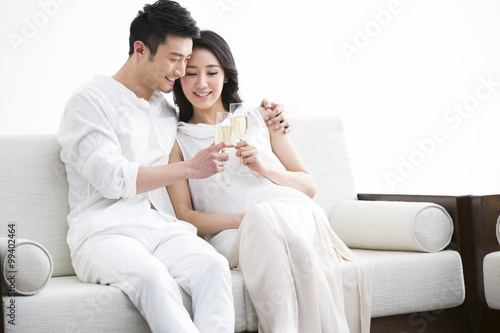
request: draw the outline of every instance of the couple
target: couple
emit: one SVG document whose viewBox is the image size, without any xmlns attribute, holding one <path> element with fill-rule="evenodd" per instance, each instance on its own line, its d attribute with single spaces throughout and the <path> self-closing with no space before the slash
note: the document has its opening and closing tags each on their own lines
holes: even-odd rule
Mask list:
<svg viewBox="0 0 500 333">
<path fill-rule="evenodd" d="M 230 51 L 220 37 L 210 32 L 201 33 L 191 15 L 175 2 L 161 0 L 145 7 L 131 24 L 129 59 L 112 78 L 100 76 L 74 93 L 66 106 L 58 136 L 62 148 L 61 157 L 66 166 L 69 184 L 68 241 L 76 274 L 82 281 L 113 285 L 123 290 L 145 318 L 153 332 L 234 332 L 234 313 L 229 266 L 241 269 L 257 311 L 262 332 L 347 332 L 339 261 L 349 260 L 355 263 L 360 295 L 364 297 L 361 319 L 363 330 L 368 332 L 370 316 L 370 267 L 356 259 L 331 230 L 324 214 L 303 192 L 313 195 L 310 176 L 283 130 L 269 130 L 268 145 L 252 146 L 252 133 L 267 131 L 262 115 L 275 124 L 283 120 L 282 106 L 271 105 L 272 111 L 260 108 L 249 115 L 248 143 L 243 141 L 236 147 L 246 164 L 257 173 L 245 191 L 245 203 L 227 189 L 231 203 L 199 205 L 203 192 L 195 189 L 205 186 L 201 179 L 210 182 L 230 157 L 218 151 L 235 145 L 228 143 L 212 145 L 214 110 L 227 107 L 227 103 L 239 101 L 236 76 Z M 269 318 L 258 305 L 273 296 L 280 291 L 287 300 Z M 177 117 L 162 95 L 173 89 L 174 82 L 182 119 L 176 144 Z M 196 226 L 200 234 L 218 234 L 210 240 L 215 246 L 219 238 L 225 244 L 231 243 L 227 259 L 215 251 L 213 246 L 196 236 Z M 192 297 L 194 320 L 190 318 L 182 303 L 178 284 Z M 272 201 L 260 196 L 270 188 L 281 201 Z M 217 77 L 216 85 L 200 90 L 199 84 Z M 204 42 L 222 50 L 223 54 L 214 54 Z M 207 98 L 192 97 L 200 92 L 210 92 Z M 234 207 L 234 212 L 216 211 L 224 207 Z M 192 209 L 191 196 L 196 209 L 206 211 L 196 212 Z M 207 137 L 202 131 L 211 128 Z M 228 97 L 226 87 L 233 89 Z M 193 184 L 190 191 L 187 179 Z"/>
</svg>

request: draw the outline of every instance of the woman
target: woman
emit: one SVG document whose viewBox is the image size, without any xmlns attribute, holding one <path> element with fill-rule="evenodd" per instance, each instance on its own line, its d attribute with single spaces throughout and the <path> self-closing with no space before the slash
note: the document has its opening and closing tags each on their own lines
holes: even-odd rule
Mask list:
<svg viewBox="0 0 500 333">
<path fill-rule="evenodd" d="M 226 255 L 231 268 L 241 269 L 249 293 L 258 315 L 260 332 L 308 332 L 349 332 L 344 306 L 341 263 L 350 262 L 354 264 L 360 305 L 357 321 L 363 332 L 370 332 L 372 265 L 356 257 L 334 233 L 323 210 L 311 200 L 315 193 L 315 184 L 304 163 L 287 134 L 267 128 L 263 119 L 267 111 L 261 108 L 249 112 L 246 140 L 240 141 L 229 155 L 225 168 L 231 177 L 231 187 L 217 186 L 218 175 L 205 179 L 179 182 L 167 188 L 178 218 L 192 223 L 218 251 Z M 239 102 L 237 73 L 230 49 L 221 37 L 210 31 L 202 31 L 200 39 L 194 40 L 192 56 L 187 65 L 186 74 L 174 87 L 174 98 L 179 107 L 179 123 L 176 143 L 170 157 L 170 164 L 189 158 L 214 141 L 214 124 L 216 112 L 229 110 L 229 103 Z M 232 170 L 238 168 L 240 156 L 244 165 L 254 171 L 252 176 L 235 176 Z"/>
</svg>

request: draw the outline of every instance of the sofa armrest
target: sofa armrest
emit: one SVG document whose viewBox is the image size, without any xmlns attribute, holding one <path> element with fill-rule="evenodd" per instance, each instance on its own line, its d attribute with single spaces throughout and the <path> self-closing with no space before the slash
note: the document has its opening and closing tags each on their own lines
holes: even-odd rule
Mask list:
<svg viewBox="0 0 500 333">
<path fill-rule="evenodd" d="M 500 245 L 498 240 L 496 231 L 497 223 L 500 213 L 500 194 L 495 195 L 479 196 L 472 196 L 471 200 L 472 206 L 472 235 L 474 255 L 474 268 L 477 282 L 475 292 L 477 295 L 477 304 L 478 312 L 477 317 L 480 325 L 480 329 L 485 332 L 496 332 L 500 327 L 500 311 L 490 309 L 487 304 L 484 289 L 484 281 L 483 262 L 486 255 L 493 252 L 500 251 Z"/>
<path fill-rule="evenodd" d="M 450 243 L 446 249 L 459 251 L 461 257 L 463 266 L 466 296 L 464 304 L 467 321 L 467 331 L 476 331 L 479 325 L 483 325 L 484 317 L 478 318 L 478 311 L 477 302 L 478 294 L 476 290 L 479 282 L 476 276 L 475 253 L 475 243 L 471 235 L 473 231 L 473 213 L 472 205 L 473 199 L 470 195 L 454 196 L 426 195 L 410 195 L 388 194 L 358 194 L 358 200 L 376 200 L 399 201 L 422 202 L 433 202 L 445 208 L 453 220 L 454 230 L 452 238 Z M 500 212 L 500 195 L 497 202 L 495 198 L 495 205 Z"/>
<path fill-rule="evenodd" d="M 473 232 L 474 243 L 477 244 L 476 259 L 481 262 L 486 254 L 500 250 L 500 245 L 497 236 L 497 223 L 500 213 L 500 193 L 499 195 L 477 196 L 472 196 L 472 208 Z"/>
</svg>

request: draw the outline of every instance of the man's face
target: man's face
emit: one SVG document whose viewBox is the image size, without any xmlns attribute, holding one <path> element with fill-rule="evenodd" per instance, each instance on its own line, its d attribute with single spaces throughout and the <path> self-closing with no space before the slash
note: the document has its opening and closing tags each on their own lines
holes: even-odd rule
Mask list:
<svg viewBox="0 0 500 333">
<path fill-rule="evenodd" d="M 155 55 L 151 56 L 149 49 L 146 49 L 144 56 L 142 82 L 146 89 L 153 91 L 160 91 L 166 93 L 172 91 L 175 80 L 185 75 L 186 64 L 192 52 L 192 39 L 188 38 L 168 35 L 166 44 L 160 44 Z"/>
</svg>

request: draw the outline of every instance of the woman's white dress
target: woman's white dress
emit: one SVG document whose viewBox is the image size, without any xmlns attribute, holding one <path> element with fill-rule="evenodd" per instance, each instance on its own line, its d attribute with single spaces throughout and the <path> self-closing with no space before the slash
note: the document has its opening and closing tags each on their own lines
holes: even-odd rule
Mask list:
<svg viewBox="0 0 500 333">
<path fill-rule="evenodd" d="M 229 149 L 230 158 L 225 167 L 226 177 L 230 179 L 231 187 L 220 187 L 217 182 L 219 174 L 205 179 L 188 179 L 194 209 L 205 213 L 226 214 L 246 213 L 239 229 L 226 230 L 214 235 L 205 235 L 206 239 L 221 253 L 227 256 L 231 268 L 241 269 L 250 297 L 258 315 L 260 332 L 271 333 L 282 333 L 349 332 L 369 332 L 371 312 L 371 293 L 373 270 L 371 263 L 356 256 L 334 233 L 322 208 L 306 195 L 294 189 L 274 184 L 266 178 L 256 174 L 248 176 L 236 176 L 240 161 L 234 154 L 234 149 Z M 208 147 L 214 142 L 214 125 L 192 124 L 179 122 L 177 139 L 185 160 L 190 159 L 200 150 Z M 284 168 L 272 151 L 268 129 L 259 111 L 253 108 L 248 114 L 248 128 L 245 140 L 256 147 L 264 163 L 277 168 Z M 353 263 L 356 282 L 353 289 L 359 310 L 350 321 L 348 327 L 344 305 L 341 264 Z"/>
</svg>

